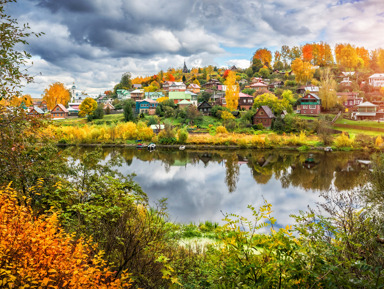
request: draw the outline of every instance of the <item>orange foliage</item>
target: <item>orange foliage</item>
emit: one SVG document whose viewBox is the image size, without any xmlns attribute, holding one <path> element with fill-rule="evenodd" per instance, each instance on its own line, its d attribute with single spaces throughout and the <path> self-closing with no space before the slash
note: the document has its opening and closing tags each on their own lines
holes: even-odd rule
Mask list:
<svg viewBox="0 0 384 289">
<path fill-rule="evenodd" d="M 0 191 L 0 288 L 130 288 L 130 282 L 125 272 L 120 279 L 115 278 L 113 272 L 108 271 L 101 255 L 92 256 L 93 247 L 82 240 L 75 241 L 72 236 L 68 235 L 59 227 L 56 215 L 35 217 L 28 205 L 19 205 L 16 192 L 9 187 Z"/>
<path fill-rule="evenodd" d="M 175 81 L 175 77 L 170 73 L 167 73 L 165 77 L 166 80 L 169 81 Z"/>
<path fill-rule="evenodd" d="M 54 108 L 57 104 L 61 104 L 65 106 L 67 105 L 70 100 L 70 91 L 65 88 L 63 83 L 57 82 L 55 83 L 50 85 L 49 88 L 44 90 L 44 93 L 43 100 L 45 100 L 47 104 L 47 108 L 50 110 Z"/>
<path fill-rule="evenodd" d="M 312 62 L 313 58 L 313 48 L 312 44 L 305 44 L 302 48 L 302 57 L 304 61 L 308 62 Z"/>
<path fill-rule="evenodd" d="M 258 59 L 264 64 L 270 65 L 270 64 L 272 60 L 272 52 L 265 48 L 262 49 L 258 49 L 255 53 L 253 57 L 253 59 Z"/>
<path fill-rule="evenodd" d="M 333 58 L 332 51 L 328 43 L 320 42 L 320 43 L 316 43 L 312 44 L 312 45 L 313 65 L 324 66 L 331 65 L 333 62 Z"/>
<path fill-rule="evenodd" d="M 224 78 L 226 79 L 230 71 L 228 68 L 227 71 L 226 69 L 223 75 Z"/>
</svg>

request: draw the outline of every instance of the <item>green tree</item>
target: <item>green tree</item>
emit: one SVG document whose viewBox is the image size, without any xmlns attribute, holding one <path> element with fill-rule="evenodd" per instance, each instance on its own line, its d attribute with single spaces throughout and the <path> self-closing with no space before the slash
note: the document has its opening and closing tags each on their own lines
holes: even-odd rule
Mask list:
<svg viewBox="0 0 384 289">
<path fill-rule="evenodd" d="M 20 89 L 24 81 L 28 83 L 32 81 L 33 77 L 29 76 L 27 71 L 25 68 L 27 61 L 32 56 L 28 53 L 19 49 L 28 44 L 26 39 L 33 35 L 39 37 L 44 33 L 39 33 L 31 32 L 28 24 L 24 24 L 23 26 L 19 26 L 18 21 L 7 15 L 5 9 L 8 4 L 16 2 L 16 0 L 1 0 L 0 3 L 0 80 L 0 101 L 3 97 L 7 99 L 19 94 L 20 94 Z"/>
<path fill-rule="evenodd" d="M 126 122 L 132 121 L 136 120 L 135 119 L 131 102 L 126 102 L 123 107 L 124 118 Z"/>
<path fill-rule="evenodd" d="M 93 113 L 97 108 L 97 102 L 92 98 L 88 97 L 83 100 L 79 107 L 79 116 L 89 116 L 93 115 Z"/>
<path fill-rule="evenodd" d="M 98 105 L 98 106 L 94 112 L 93 115 L 93 119 L 103 119 L 105 113 L 102 105 Z"/>
<path fill-rule="evenodd" d="M 270 93 L 264 93 L 266 94 L 258 95 L 254 100 L 253 109 L 257 110 L 257 109 L 263 105 L 269 106 L 274 113 L 280 114 L 283 110 L 292 111 L 292 107 L 287 99 L 278 99 L 274 94 Z"/>
<path fill-rule="evenodd" d="M 259 71 L 260 76 L 263 78 L 269 78 L 270 74 L 270 72 L 268 68 L 261 68 Z"/>
</svg>

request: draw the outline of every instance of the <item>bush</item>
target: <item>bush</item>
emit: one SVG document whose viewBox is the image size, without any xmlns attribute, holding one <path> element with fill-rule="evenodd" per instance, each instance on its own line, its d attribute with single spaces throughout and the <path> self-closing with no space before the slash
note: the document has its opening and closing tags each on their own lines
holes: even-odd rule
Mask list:
<svg viewBox="0 0 384 289">
<path fill-rule="evenodd" d="M 345 147 L 352 147 L 352 146 L 354 142 L 352 139 L 350 139 L 348 135 L 347 135 L 343 132 L 342 134 L 335 138 L 334 142 L 337 148 Z"/>
<path fill-rule="evenodd" d="M 264 126 L 260 123 L 257 124 L 253 125 L 252 124 L 252 128 L 255 130 L 264 130 Z"/>
<path fill-rule="evenodd" d="M 223 126 L 218 126 L 216 129 L 216 133 L 219 134 L 224 134 L 228 133 L 227 129 Z"/>
<path fill-rule="evenodd" d="M 93 119 L 103 119 L 104 115 L 104 111 L 102 107 L 99 105 L 93 113 Z"/>
<path fill-rule="evenodd" d="M 181 143 L 186 143 L 186 142 L 188 138 L 188 132 L 184 129 L 180 129 L 177 134 L 178 136 L 178 142 Z"/>
</svg>

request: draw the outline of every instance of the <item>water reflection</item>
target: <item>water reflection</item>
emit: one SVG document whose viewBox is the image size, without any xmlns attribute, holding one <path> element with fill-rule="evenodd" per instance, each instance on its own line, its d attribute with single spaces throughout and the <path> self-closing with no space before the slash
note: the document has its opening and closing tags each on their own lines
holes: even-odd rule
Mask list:
<svg viewBox="0 0 384 289">
<path fill-rule="evenodd" d="M 247 205 L 251 204 L 257 206 L 261 205 L 264 198 L 273 204 L 274 214 L 281 226 L 292 224 L 289 214 L 297 214 L 299 210 L 305 210 L 308 205 L 314 206 L 315 202 L 321 200 L 320 193 L 330 189 L 343 190 L 350 190 L 365 183 L 368 171 L 367 166 L 363 167 L 361 160 L 369 160 L 369 155 L 365 153 L 338 152 L 328 153 L 323 152 L 307 153 L 274 150 L 200 151 L 156 150 L 152 152 L 145 150 L 108 148 L 103 150 L 103 160 L 120 157 L 124 160 L 123 165 L 116 168 L 124 174 L 136 173 L 135 180 L 140 184 L 152 202 L 167 197 L 169 212 L 172 220 L 180 222 L 196 222 L 208 220 L 216 222 L 220 222 L 222 218 L 222 211 L 248 216 Z M 65 150 L 74 157 L 81 155 L 87 148 L 71 148 Z"/>
</svg>

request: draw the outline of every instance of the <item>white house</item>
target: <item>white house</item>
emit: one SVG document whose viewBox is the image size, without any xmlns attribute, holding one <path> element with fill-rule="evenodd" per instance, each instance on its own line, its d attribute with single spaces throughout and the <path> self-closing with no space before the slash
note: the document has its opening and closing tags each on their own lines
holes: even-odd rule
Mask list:
<svg viewBox="0 0 384 289">
<path fill-rule="evenodd" d="M 369 77 L 369 83 L 371 86 L 378 87 L 384 87 L 384 73 L 376 73 Z"/>
</svg>

